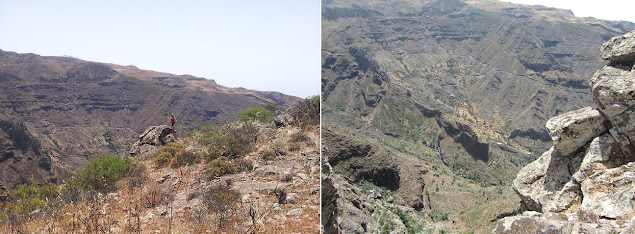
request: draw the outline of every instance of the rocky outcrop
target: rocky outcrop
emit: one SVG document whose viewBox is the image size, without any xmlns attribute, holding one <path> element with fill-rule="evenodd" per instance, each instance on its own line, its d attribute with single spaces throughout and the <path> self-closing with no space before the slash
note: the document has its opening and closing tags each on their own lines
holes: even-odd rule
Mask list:
<svg viewBox="0 0 635 234">
<path fill-rule="evenodd" d="M 587 107 L 552 118 L 545 124 L 555 145 L 535 161 L 520 170 L 512 186 L 521 198 L 525 212 L 517 216 L 504 218 L 498 222 L 494 233 L 511 233 L 519 231 L 569 233 L 633 233 L 635 229 L 635 77 L 632 70 L 635 61 L 635 32 L 613 38 L 602 46 L 601 55 L 603 59 L 610 60 L 609 64 L 596 72 L 591 79 L 590 87 L 597 110 Z"/>
<path fill-rule="evenodd" d="M 64 179 L 68 176 L 68 171 L 53 163 L 52 155 L 48 153 L 48 148 L 43 147 L 42 143 L 32 132 L 24 122 L 4 119 L 0 115 L 0 183 L 3 183 L 6 189 L 13 189 L 16 185 L 27 182 L 31 180 L 37 183 L 46 184 L 53 184 Z M 0 200 L 2 196 L 2 190 L 0 187 Z"/>
<path fill-rule="evenodd" d="M 176 139 L 173 129 L 165 125 L 161 125 L 157 126 L 151 126 L 146 129 L 139 137 L 138 141 L 134 143 L 130 151 L 130 155 L 133 157 L 136 157 L 140 159 L 147 159 L 158 153 L 159 147 L 175 141 Z"/>
</svg>

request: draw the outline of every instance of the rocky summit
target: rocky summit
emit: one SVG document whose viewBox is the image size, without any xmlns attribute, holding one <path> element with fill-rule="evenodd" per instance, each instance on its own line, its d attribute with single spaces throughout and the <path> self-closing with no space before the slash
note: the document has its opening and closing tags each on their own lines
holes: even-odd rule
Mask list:
<svg viewBox="0 0 635 234">
<path fill-rule="evenodd" d="M 594 74 L 589 83 L 590 89 L 597 108 L 586 107 L 551 118 L 546 126 L 555 145 L 536 160 L 520 170 L 512 185 L 522 200 L 521 209 L 525 210 L 522 214 L 501 219 L 497 224 L 494 233 L 516 233 L 520 232 L 543 233 L 549 232 L 564 233 L 635 233 L 635 74 L 633 70 L 635 62 L 635 31 L 611 39 L 602 45 L 600 55 L 610 62 Z"/>
</svg>

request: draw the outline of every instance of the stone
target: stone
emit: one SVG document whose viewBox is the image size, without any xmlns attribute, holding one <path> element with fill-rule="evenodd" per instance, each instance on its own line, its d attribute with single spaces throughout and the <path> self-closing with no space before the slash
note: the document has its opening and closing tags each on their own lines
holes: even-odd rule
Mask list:
<svg viewBox="0 0 635 234">
<path fill-rule="evenodd" d="M 117 193 L 109 193 L 105 196 L 109 199 L 112 199 L 116 201 L 119 200 L 119 194 Z"/>
<path fill-rule="evenodd" d="M 167 174 L 161 177 L 156 180 L 157 183 L 160 184 L 164 183 L 165 181 L 171 177 L 171 174 Z"/>
<path fill-rule="evenodd" d="M 1 181 L 0 184 L 0 202 L 6 201 L 8 197 L 9 194 L 8 191 L 5 187 L 3 183 Z"/>
<path fill-rule="evenodd" d="M 299 194 L 293 193 L 288 193 L 286 199 L 286 203 L 293 204 L 295 204 L 297 201 L 299 196 L 297 195 Z"/>
<path fill-rule="evenodd" d="M 613 125 L 616 137 L 619 143 L 622 150 L 626 155 L 630 155 L 630 161 L 635 160 L 635 108 L 631 107 L 630 109 L 614 117 L 612 121 L 612 125 Z"/>
<path fill-rule="evenodd" d="M 635 105 L 635 75 L 631 70 L 632 68 L 628 66 L 616 65 L 611 66 L 607 65 L 596 72 L 592 77 L 589 84 L 594 101 L 598 107 L 599 111 L 603 113 L 610 120 L 615 116 L 620 114 L 630 107 Z"/>
<path fill-rule="evenodd" d="M 595 73 L 590 82 L 590 88 L 598 110 L 587 107 L 552 118 L 546 124 L 549 134 L 554 142 L 554 146 L 535 161 L 521 169 L 513 183 L 513 187 L 521 198 L 525 210 L 532 210 L 521 215 L 506 217 L 498 221 L 494 233 L 634 233 L 635 227 L 635 145 L 630 143 L 635 139 L 635 76 L 632 72 L 632 64 L 625 66 L 625 62 L 634 62 L 635 31 L 621 37 L 614 38 L 602 47 L 603 58 L 613 61 Z"/>
<path fill-rule="evenodd" d="M 635 161 L 628 164 L 615 168 L 602 171 L 592 175 L 582 183 L 582 191 L 584 195 L 584 199 L 582 203 L 581 210 L 586 213 L 593 214 L 598 217 L 603 217 L 611 219 L 625 218 L 626 216 L 635 214 Z"/>
<path fill-rule="evenodd" d="M 521 199 L 526 209 L 540 212 L 547 211 L 556 211 L 561 210 L 566 207 L 574 201 L 580 199 L 577 193 L 575 183 L 571 183 L 572 175 L 577 169 L 581 163 L 584 152 L 579 153 L 569 158 L 563 158 L 555 155 L 554 150 L 554 146 L 551 149 L 544 153 L 535 161 L 526 166 L 519 171 L 516 178 L 513 182 L 513 187 Z"/>
<path fill-rule="evenodd" d="M 593 174 L 606 169 L 615 167 L 618 164 L 623 164 L 625 159 L 621 152 L 618 144 L 610 134 L 604 134 L 592 140 L 582 161 L 578 170 L 573 175 L 573 179 L 578 183 L 582 183 L 589 176 Z"/>
<path fill-rule="evenodd" d="M 160 125 L 158 126 L 151 126 L 146 129 L 139 137 L 138 141 L 134 143 L 129 152 L 131 156 L 144 160 L 154 156 L 158 153 L 158 147 L 168 144 L 177 140 L 172 129 L 166 125 Z"/>
<path fill-rule="evenodd" d="M 635 60 L 635 30 L 634 32 L 630 32 L 624 35 L 618 36 L 612 38 L 608 41 L 603 44 L 600 51 L 600 55 L 604 60 L 608 60 L 616 62 L 629 61 Z"/>
<path fill-rule="evenodd" d="M 546 124 L 546 128 L 554 143 L 554 151 L 558 153 L 559 156 L 569 156 L 577 151 L 589 141 L 606 131 L 605 120 L 599 111 L 595 110 L 590 107 L 586 107 L 581 109 L 569 112 L 549 119 Z"/>
<path fill-rule="evenodd" d="M 588 223 L 580 221 L 576 214 L 570 214 L 548 213 L 543 214 L 539 213 L 529 214 L 526 212 L 521 215 L 508 217 L 502 219 L 498 221 L 496 226 L 492 233 L 498 234 L 507 233 L 599 233 L 612 233 L 612 231 L 618 231 L 615 233 L 623 233 L 621 228 L 616 228 L 616 224 L 609 221 L 600 221 L 597 223 Z"/>
<path fill-rule="evenodd" d="M 289 216 L 300 216 L 298 215 L 302 214 L 302 209 L 298 208 L 294 208 L 296 209 L 292 209 L 288 211 L 286 215 Z"/>
</svg>

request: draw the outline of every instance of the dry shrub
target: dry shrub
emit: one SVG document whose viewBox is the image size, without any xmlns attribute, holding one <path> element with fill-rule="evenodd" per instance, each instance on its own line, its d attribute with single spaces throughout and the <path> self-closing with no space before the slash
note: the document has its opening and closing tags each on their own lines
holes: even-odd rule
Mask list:
<svg viewBox="0 0 635 234">
<path fill-rule="evenodd" d="M 292 142 L 302 142 L 309 141 L 310 139 L 305 133 L 301 132 L 296 132 L 291 135 L 290 140 Z"/>
<path fill-rule="evenodd" d="M 287 146 L 289 151 L 294 152 L 292 151 L 297 151 L 301 149 L 301 144 L 298 142 L 289 142 Z"/>
<path fill-rule="evenodd" d="M 260 156 L 263 160 L 267 160 L 267 161 L 275 159 L 276 155 L 276 152 L 270 149 L 262 149 L 264 150 L 260 151 Z"/>
<path fill-rule="evenodd" d="M 166 146 L 161 147 L 158 155 L 152 160 L 154 164 L 158 167 L 164 167 L 169 165 L 173 168 L 176 168 L 184 166 L 188 164 L 196 163 L 198 161 L 198 157 L 193 153 L 185 150 L 185 146 L 181 144 L 171 144 Z"/>
<path fill-rule="evenodd" d="M 154 183 L 152 183 L 144 188 L 143 192 L 143 196 L 142 199 L 146 208 L 150 208 L 155 207 L 160 204 L 163 200 L 163 195 L 158 184 Z"/>
<path fill-rule="evenodd" d="M 273 191 L 276 196 L 277 200 L 279 204 L 284 204 L 286 201 L 286 197 L 287 197 L 286 193 L 283 188 L 277 187 L 273 190 Z"/>
<path fill-rule="evenodd" d="M 231 158 L 235 158 L 242 155 L 245 155 L 253 151 L 254 145 L 257 140 L 258 133 L 258 129 L 254 125 L 250 123 L 243 123 L 237 126 L 231 125 L 225 125 L 222 131 L 226 138 L 225 147 L 225 155 Z"/>
<path fill-rule="evenodd" d="M 303 128 L 311 126 L 315 126 L 319 125 L 320 121 L 320 95 L 315 95 L 317 96 L 310 97 L 299 101 L 294 104 L 288 111 L 289 114 L 294 117 L 298 126 Z"/>
<path fill-rule="evenodd" d="M 208 187 L 208 188 L 203 195 L 203 201 L 209 211 L 216 213 L 218 218 L 218 226 L 223 229 L 228 219 L 234 216 L 239 207 L 238 205 L 240 197 L 240 193 L 236 191 L 232 190 L 226 185 L 216 185 Z"/>
<path fill-rule="evenodd" d="M 236 172 L 236 166 L 229 161 L 226 157 L 222 156 L 208 162 L 206 167 L 204 171 L 208 178 L 214 178 L 222 176 L 227 174 L 231 174 Z"/>
<path fill-rule="evenodd" d="M 253 162 L 249 160 L 247 160 L 243 158 L 239 158 L 235 160 L 234 159 L 233 163 L 236 167 L 236 171 L 237 173 L 245 171 L 249 171 L 253 170 Z"/>
</svg>

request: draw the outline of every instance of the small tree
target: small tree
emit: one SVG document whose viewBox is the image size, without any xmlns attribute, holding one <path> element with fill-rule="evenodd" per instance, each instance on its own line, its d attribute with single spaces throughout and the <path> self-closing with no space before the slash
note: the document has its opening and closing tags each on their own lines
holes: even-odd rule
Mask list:
<svg viewBox="0 0 635 234">
<path fill-rule="evenodd" d="M 97 157 L 77 173 L 74 181 L 84 190 L 91 190 L 104 191 L 111 188 L 115 183 L 117 181 L 128 174 L 133 163 L 130 158 L 122 158 L 119 156 L 112 156 L 107 154 L 102 157 Z"/>
<path fill-rule="evenodd" d="M 258 122 L 267 123 L 273 121 L 273 116 L 272 112 L 264 107 L 253 107 L 244 110 L 239 113 L 238 116 L 239 119 L 244 122 Z"/>
</svg>

